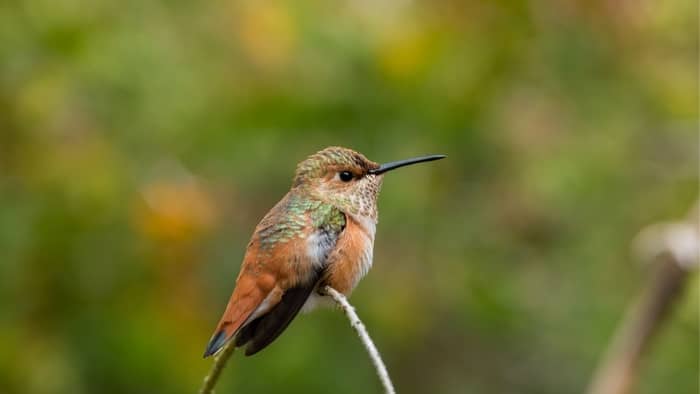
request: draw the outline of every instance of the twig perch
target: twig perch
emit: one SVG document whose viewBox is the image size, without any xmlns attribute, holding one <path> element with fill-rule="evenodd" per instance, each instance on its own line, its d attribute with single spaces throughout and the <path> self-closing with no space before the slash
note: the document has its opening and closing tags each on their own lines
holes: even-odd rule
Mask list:
<svg viewBox="0 0 700 394">
<path fill-rule="evenodd" d="M 354 309 L 347 300 L 345 296 L 329 286 L 325 286 L 322 291 L 331 297 L 343 310 L 351 325 L 358 335 L 369 355 L 373 363 L 379 378 L 384 388 L 385 394 L 395 394 L 395 390 L 392 383 L 385 365 L 382 360 L 379 352 L 370 337 L 364 325 L 356 313 Z"/>
<path fill-rule="evenodd" d="M 235 348 L 235 341 L 229 341 L 216 357 L 209 373 L 204 379 L 202 386 L 198 394 L 210 394 L 214 392 L 213 390 L 228 360 L 233 353 Z"/>
<path fill-rule="evenodd" d="M 365 327 L 353 308 L 344 295 L 329 286 L 325 286 L 322 290 L 324 295 L 329 295 L 344 312 L 353 328 L 359 336 L 370 357 L 383 386 L 386 394 L 395 394 L 395 390 L 392 383 L 387 370 L 376 347 L 372 341 Z M 203 384 L 198 394 L 211 394 L 227 361 L 233 353 L 235 348 L 234 341 L 229 341 L 216 357 L 209 373 L 204 379 Z"/>
</svg>

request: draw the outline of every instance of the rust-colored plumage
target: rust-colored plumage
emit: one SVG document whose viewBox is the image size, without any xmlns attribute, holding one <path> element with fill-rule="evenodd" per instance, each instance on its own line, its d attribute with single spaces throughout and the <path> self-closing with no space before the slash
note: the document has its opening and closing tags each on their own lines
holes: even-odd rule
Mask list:
<svg viewBox="0 0 700 394">
<path fill-rule="evenodd" d="M 233 293 L 205 352 L 205 357 L 216 353 L 230 340 L 235 339 L 236 346 L 246 346 L 246 355 L 252 355 L 266 347 L 279 336 L 304 306 L 311 308 L 321 298 L 316 289 L 327 284 L 348 296 L 371 265 L 374 237 L 377 218 L 376 202 L 384 173 L 394 168 L 419 162 L 439 159 L 445 156 L 431 156 L 380 165 L 367 159 L 360 153 L 342 147 L 329 147 L 311 156 L 299 164 L 291 190 L 263 219 L 256 228 L 247 249 Z"/>
</svg>

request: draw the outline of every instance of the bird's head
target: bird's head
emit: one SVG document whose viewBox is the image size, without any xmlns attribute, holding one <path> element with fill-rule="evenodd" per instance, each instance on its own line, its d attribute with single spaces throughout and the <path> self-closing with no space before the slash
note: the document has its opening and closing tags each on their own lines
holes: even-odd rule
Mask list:
<svg viewBox="0 0 700 394">
<path fill-rule="evenodd" d="M 441 159 L 445 155 L 432 155 L 382 164 L 371 161 L 362 154 L 351 149 L 340 147 L 328 147 L 310 156 L 298 165 L 294 179 L 293 187 L 309 193 L 313 196 L 334 205 L 342 211 L 354 215 L 376 219 L 377 215 L 376 203 L 384 174 L 391 170 L 411 164 Z"/>
</svg>

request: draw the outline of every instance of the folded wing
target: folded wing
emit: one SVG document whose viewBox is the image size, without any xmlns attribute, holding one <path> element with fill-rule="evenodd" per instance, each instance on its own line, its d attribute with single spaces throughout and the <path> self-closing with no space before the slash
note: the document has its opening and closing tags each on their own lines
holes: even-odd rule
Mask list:
<svg viewBox="0 0 700 394">
<path fill-rule="evenodd" d="M 235 346 L 247 345 L 246 355 L 255 354 L 269 345 L 287 328 L 313 291 L 322 275 L 327 257 L 334 247 L 345 225 L 345 216 L 335 209 L 317 201 L 302 200 L 290 192 L 266 216 L 258 226 L 248 247 L 235 288 L 224 313 L 204 353 L 205 357 L 215 354 L 229 341 L 235 337 Z"/>
</svg>

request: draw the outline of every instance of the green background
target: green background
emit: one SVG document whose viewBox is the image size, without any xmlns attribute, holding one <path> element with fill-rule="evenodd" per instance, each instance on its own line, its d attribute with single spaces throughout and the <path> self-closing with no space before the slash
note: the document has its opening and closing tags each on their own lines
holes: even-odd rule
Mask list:
<svg viewBox="0 0 700 394">
<path fill-rule="evenodd" d="M 582 393 L 626 305 L 638 294 L 650 271 L 632 252 L 633 237 L 646 225 L 683 216 L 697 197 L 698 48 L 697 1 L 644 1 L 313 1 L 305 2 L 9 0 L 0 3 L 0 391 L 4 393 L 194 393 L 212 362 L 200 357 L 231 292 L 249 236 L 259 219 L 288 190 L 296 163 L 327 145 L 348 146 L 379 162 L 441 152 L 449 159 L 393 172 L 384 181 L 373 268 L 351 298 L 382 353 L 400 393 Z M 252 359 L 236 354 L 220 381 L 219 393 L 380 393 L 380 387 L 363 348 L 339 311 L 323 310 L 299 317 L 276 343 Z M 698 385 L 698 284 L 696 277 L 641 365 L 640 393 L 697 393 Z"/>
</svg>

